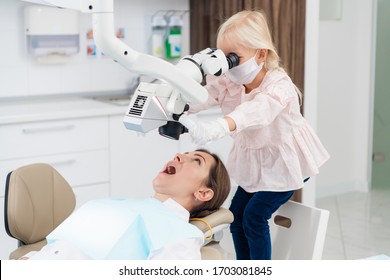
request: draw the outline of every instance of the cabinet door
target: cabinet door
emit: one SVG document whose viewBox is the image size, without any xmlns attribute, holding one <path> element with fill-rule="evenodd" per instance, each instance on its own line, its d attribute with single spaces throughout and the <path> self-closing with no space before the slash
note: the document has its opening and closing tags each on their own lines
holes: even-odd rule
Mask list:
<svg viewBox="0 0 390 280">
<path fill-rule="evenodd" d="M 92 185 L 84 186 L 73 188 L 76 198 L 76 208 L 78 208 L 85 203 L 90 200 L 102 198 L 105 198 L 109 196 L 109 184 L 95 184 L 97 185 Z"/>
<path fill-rule="evenodd" d="M 97 150 L 95 151 L 91 151 L 45 156 L 24 158 L 20 159 L 0 161 L 0 174 L 2 175 L 0 178 L 0 197 L 4 196 L 6 175 L 10 172 L 19 167 L 34 163 L 46 163 L 54 167 L 68 182 L 73 187 L 105 183 L 109 183 L 109 156 L 107 150 Z"/>
<path fill-rule="evenodd" d="M 123 123 L 123 115 L 110 117 L 110 167 L 111 189 L 111 196 L 116 197 L 143 198 L 147 197 L 153 194 L 152 181 L 155 176 L 161 171 L 166 162 L 170 160 L 178 151 L 178 141 L 173 140 L 160 136 L 156 130 L 143 134 L 132 131 L 126 129 Z"/>
<path fill-rule="evenodd" d="M 23 158 L 38 156 L 69 153 L 79 151 L 84 151 L 100 149 L 106 149 L 108 145 L 108 141 L 107 130 L 108 122 L 106 117 L 101 117 L 97 118 L 92 118 L 63 120 L 39 122 L 24 123 L 0 126 L 0 140 L 1 160 Z"/>
</svg>

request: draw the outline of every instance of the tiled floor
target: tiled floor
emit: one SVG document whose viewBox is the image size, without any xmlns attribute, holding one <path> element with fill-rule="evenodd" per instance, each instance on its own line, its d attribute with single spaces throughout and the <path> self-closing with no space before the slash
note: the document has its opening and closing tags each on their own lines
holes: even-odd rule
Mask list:
<svg viewBox="0 0 390 280">
<path fill-rule="evenodd" d="M 317 199 L 316 207 L 330 210 L 327 234 L 323 254 L 323 259 L 328 260 L 349 260 L 369 258 L 373 256 L 382 255 L 390 256 L 390 187 L 381 189 L 373 189 L 368 193 L 351 193 Z"/>
</svg>

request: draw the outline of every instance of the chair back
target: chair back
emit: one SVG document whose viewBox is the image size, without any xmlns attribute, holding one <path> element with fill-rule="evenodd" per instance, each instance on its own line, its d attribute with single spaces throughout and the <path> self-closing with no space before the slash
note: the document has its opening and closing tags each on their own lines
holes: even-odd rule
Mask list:
<svg viewBox="0 0 390 280">
<path fill-rule="evenodd" d="M 75 208 L 76 202 L 75 196 L 73 190 L 67 182 L 52 166 L 42 163 L 35 163 L 18 168 L 8 174 L 6 182 L 4 214 L 5 228 L 8 235 L 19 241 L 19 248 L 10 254 L 10 259 L 18 258 L 32 250 L 38 250 L 46 244 L 46 236 L 71 214 Z"/>
<path fill-rule="evenodd" d="M 270 220 L 270 228 L 272 244 L 272 259 L 279 260 L 318 260 L 322 258 L 322 254 L 325 241 L 327 227 L 330 211 L 309 206 L 290 200 L 283 205 L 275 212 Z"/>
</svg>

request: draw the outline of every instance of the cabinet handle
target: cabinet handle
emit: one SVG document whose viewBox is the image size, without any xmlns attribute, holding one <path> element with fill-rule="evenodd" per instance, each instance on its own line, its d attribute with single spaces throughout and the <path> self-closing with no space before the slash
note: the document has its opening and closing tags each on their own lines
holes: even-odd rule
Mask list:
<svg viewBox="0 0 390 280">
<path fill-rule="evenodd" d="M 52 162 L 47 164 L 54 166 L 69 165 L 71 165 L 75 163 L 77 161 L 74 159 L 69 159 L 71 160 L 67 160 Z"/>
<path fill-rule="evenodd" d="M 30 128 L 26 128 L 22 129 L 22 132 L 26 134 L 35 133 L 45 132 L 52 131 L 69 130 L 73 129 L 75 125 L 65 125 L 61 126 L 56 126 L 46 127 Z"/>
</svg>

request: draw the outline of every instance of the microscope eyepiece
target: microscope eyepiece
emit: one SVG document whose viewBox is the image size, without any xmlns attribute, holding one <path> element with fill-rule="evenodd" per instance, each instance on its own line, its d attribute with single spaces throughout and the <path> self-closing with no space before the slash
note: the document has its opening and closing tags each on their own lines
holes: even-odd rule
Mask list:
<svg viewBox="0 0 390 280">
<path fill-rule="evenodd" d="M 233 53 L 229 53 L 226 57 L 228 63 L 229 69 L 230 69 L 238 65 L 239 65 L 240 59 L 237 54 Z"/>
</svg>

